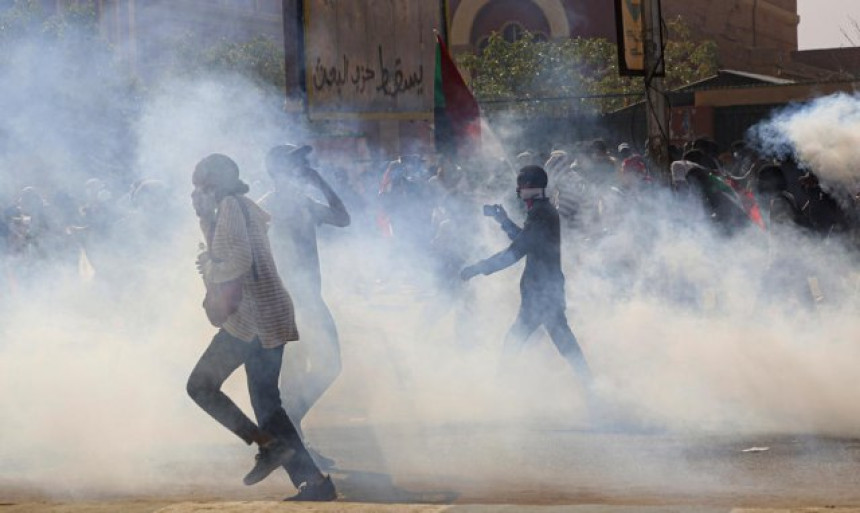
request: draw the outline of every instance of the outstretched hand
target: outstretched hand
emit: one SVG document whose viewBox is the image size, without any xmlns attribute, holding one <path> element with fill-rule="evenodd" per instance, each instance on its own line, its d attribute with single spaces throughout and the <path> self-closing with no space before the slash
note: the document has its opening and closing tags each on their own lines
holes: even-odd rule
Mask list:
<svg viewBox="0 0 860 513">
<path fill-rule="evenodd" d="M 477 265 L 472 265 L 466 267 L 462 269 L 460 273 L 460 277 L 463 281 L 467 281 L 480 273 Z"/>
<path fill-rule="evenodd" d="M 508 215 L 506 211 L 502 205 L 493 205 L 494 210 L 493 217 L 497 222 L 501 224 L 505 222 L 505 221 L 509 219 Z"/>
</svg>

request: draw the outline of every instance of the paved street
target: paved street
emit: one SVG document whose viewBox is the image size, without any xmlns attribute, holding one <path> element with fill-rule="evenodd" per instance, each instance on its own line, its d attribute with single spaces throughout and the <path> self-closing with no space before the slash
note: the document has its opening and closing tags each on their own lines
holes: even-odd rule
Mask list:
<svg viewBox="0 0 860 513">
<path fill-rule="evenodd" d="M 735 508 L 846 507 L 860 503 L 860 442 L 799 436 L 691 437 L 661 433 L 602 432 L 554 427 L 455 425 L 419 428 L 407 425 L 373 426 L 360 424 L 314 429 L 315 447 L 338 460 L 332 472 L 344 503 L 394 504 L 519 506 L 506 511 L 523 511 L 524 506 L 602 505 L 612 510 L 626 510 L 725 511 Z M 185 511 L 191 501 L 234 508 L 237 501 L 273 501 L 293 492 L 284 475 L 278 472 L 256 488 L 244 488 L 240 479 L 251 459 L 247 449 L 230 444 L 212 448 L 206 457 L 163 464 L 165 472 L 186 476 L 187 481 L 163 485 L 161 490 L 106 496 L 95 509 L 123 503 L 122 510 L 155 511 L 170 505 L 165 511 Z M 67 503 L 66 507 L 85 507 L 77 497 L 50 497 L 6 481 L 2 483 L 3 513 L 40 510 L 46 501 Z M 366 506 L 367 511 L 381 511 L 378 507 Z"/>
<path fill-rule="evenodd" d="M 180 513 L 199 510 L 260 511 L 404 511 L 402 504 L 421 505 L 408 511 L 528 511 L 570 511 L 573 506 L 589 507 L 582 511 L 729 511 L 735 508 L 772 508 L 850 507 L 860 504 L 860 440 L 800 434 L 763 435 L 763 427 L 777 422 L 748 423 L 732 431 L 729 421 L 756 407 L 763 418 L 779 418 L 764 400 L 793 398 L 794 420 L 818 413 L 822 419 L 850 418 L 849 403 L 823 401 L 820 411 L 798 402 L 803 382 L 745 401 L 715 401 L 717 384 L 693 378 L 673 381 L 669 365 L 655 365 L 650 389 L 685 398 L 649 418 L 618 401 L 617 422 L 594 426 L 587 420 L 581 394 L 570 372 L 544 337 L 538 337 L 524 362 L 520 379 L 496 382 L 493 350 L 456 351 L 435 338 L 409 346 L 410 323 L 384 323 L 363 314 L 366 304 L 343 300 L 336 304 L 353 306 L 337 311 L 344 332 L 344 373 L 307 419 L 304 432 L 312 447 L 337 461 L 331 472 L 342 500 L 336 505 L 307 510 L 278 501 L 295 492 L 284 473 L 277 472 L 254 488 L 240 482 L 252 463 L 254 453 L 195 407 L 182 388 L 202 342 L 188 342 L 165 367 L 150 344 L 106 345 L 98 361 L 114 361 L 117 371 L 86 367 L 89 377 L 84 381 L 67 365 L 52 367 L 63 379 L 66 395 L 55 397 L 55 388 L 48 387 L 37 396 L 47 405 L 78 409 L 111 427 L 106 433 L 93 433 L 91 421 L 80 416 L 32 417 L 46 409 L 15 408 L 21 419 L 6 418 L 25 429 L 8 431 L 13 441 L 0 449 L 0 513 L 119 511 Z M 388 308 L 401 320 L 408 320 L 416 308 L 397 292 L 388 303 L 375 296 L 374 309 Z M 226 383 L 226 392 L 248 410 L 245 378 L 240 371 Z M 713 409 L 713 417 L 692 426 L 690 408 Z M 661 399 L 639 389 L 633 397 L 654 409 Z M 91 381 L 115 383 L 114 393 L 103 397 Z M 65 430 L 26 430 L 26 426 L 54 425 L 60 419 Z M 690 354 L 685 369 L 692 369 L 705 359 Z M 633 365 L 612 376 L 631 381 Z M 128 369 L 145 369 L 146 387 Z M 648 419 L 662 419 L 668 427 L 656 427 Z M 732 369 L 732 363 L 719 361 L 719 369 Z M 196 331 L 189 340 L 206 339 Z M 487 328 L 503 332 L 505 324 Z M 829 355 L 829 370 L 837 364 Z"/>
<path fill-rule="evenodd" d="M 684 505 L 733 506 L 852 505 L 860 502 L 860 442 L 801 437 L 688 437 L 659 433 L 635 433 L 586 431 L 534 426 L 517 429 L 501 426 L 451 426 L 417 433 L 405 428 L 368 429 L 364 428 L 324 430 L 319 433 L 320 447 L 338 459 L 340 490 L 347 499 L 366 501 L 545 504 Z"/>
</svg>

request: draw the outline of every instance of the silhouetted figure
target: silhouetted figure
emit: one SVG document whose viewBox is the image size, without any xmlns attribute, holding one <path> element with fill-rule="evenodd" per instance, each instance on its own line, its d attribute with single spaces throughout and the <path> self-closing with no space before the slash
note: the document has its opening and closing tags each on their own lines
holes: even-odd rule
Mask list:
<svg viewBox="0 0 860 513">
<path fill-rule="evenodd" d="M 310 146 L 279 145 L 271 149 L 266 158 L 267 170 L 276 188 L 260 200 L 261 206 L 273 214 L 273 250 L 287 287 L 295 301 L 298 322 L 305 336 L 299 344 L 304 350 L 299 358 L 289 359 L 282 377 L 285 393 L 283 397 L 286 410 L 301 434 L 301 423 L 307 413 L 333 383 L 341 371 L 341 353 L 335 321 L 322 295 L 322 282 L 317 237 L 317 227 L 324 224 L 346 228 L 350 223 L 350 216 L 340 198 L 318 172 L 308 165 L 307 155 L 311 150 Z M 308 186 L 321 193 L 327 203 L 321 203 L 308 196 Z M 316 455 L 320 464 L 335 463 Z M 313 338 L 307 338 L 309 332 L 318 336 Z"/>
<path fill-rule="evenodd" d="M 461 279 L 468 280 L 479 274 L 488 275 L 511 266 L 524 257 L 527 263 L 520 282 L 521 304 L 516 321 L 506 337 L 505 352 L 512 355 L 520 350 L 530 335 L 541 325 L 545 327 L 559 352 L 576 371 L 577 376 L 586 388 L 591 384 L 591 374 L 581 349 L 566 319 L 565 279 L 561 267 L 561 241 L 559 215 L 546 196 L 547 175 L 540 166 L 525 166 L 519 172 L 517 178 L 517 194 L 526 203 L 527 217 L 522 229 L 511 221 L 502 207 L 495 204 L 495 218 L 513 242 L 508 248 L 487 259 L 466 267 L 461 272 Z"/>
<path fill-rule="evenodd" d="M 835 232 L 845 232 L 848 227 L 848 221 L 846 215 L 833 196 L 823 190 L 816 175 L 808 170 L 804 175 L 799 178 L 799 182 L 806 195 L 806 199 L 800 205 L 802 216 L 805 224 L 816 233 L 827 236 Z"/>
<path fill-rule="evenodd" d="M 213 154 L 198 162 L 192 178 L 194 189 L 192 199 L 208 248 L 199 255 L 197 263 L 207 288 L 206 309 L 211 322 L 220 328 L 190 375 L 187 386 L 188 393 L 201 408 L 248 444 L 258 444 L 259 450 L 255 465 L 243 480 L 247 486 L 259 482 L 280 466 L 284 466 L 299 493 L 289 500 L 335 500 L 336 493 L 330 478 L 323 475 L 318 469 L 281 404 L 278 382 L 285 343 L 299 339 L 291 300 L 277 272 L 267 236 L 269 215 L 245 195 L 249 189 L 239 178 L 239 170 L 234 161 L 225 155 Z M 257 423 L 252 422 L 221 389 L 225 380 L 242 364 L 246 372 L 249 391 Z M 234 293 L 218 295 L 220 289 Z M 235 294 L 237 284 L 242 294 Z"/>
</svg>

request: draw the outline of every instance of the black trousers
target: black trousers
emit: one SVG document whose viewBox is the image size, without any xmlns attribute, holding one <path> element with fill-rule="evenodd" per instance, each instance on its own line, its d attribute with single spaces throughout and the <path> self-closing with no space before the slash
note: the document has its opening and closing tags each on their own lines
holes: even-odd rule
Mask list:
<svg viewBox="0 0 860 513">
<path fill-rule="evenodd" d="M 282 407 L 278 385 L 284 345 L 274 348 L 263 348 L 258 337 L 249 343 L 236 338 L 222 329 L 215 336 L 193 369 L 187 384 L 188 394 L 203 410 L 249 445 L 262 431 L 287 442 L 296 454 L 284 467 L 295 487 L 311 478 L 319 475 L 319 470 L 310 456 L 294 426 Z M 245 366 L 249 394 L 257 423 L 252 422 L 232 400 L 221 391 L 222 384 L 241 365 Z"/>
<path fill-rule="evenodd" d="M 573 368 L 578 378 L 584 387 L 589 388 L 592 382 L 591 372 L 580 346 L 568 323 L 565 311 L 565 305 L 563 300 L 557 301 L 543 299 L 537 300 L 524 298 L 516 320 L 506 336 L 504 348 L 507 357 L 513 356 L 521 350 L 532 333 L 543 324 L 558 351 Z"/>
</svg>

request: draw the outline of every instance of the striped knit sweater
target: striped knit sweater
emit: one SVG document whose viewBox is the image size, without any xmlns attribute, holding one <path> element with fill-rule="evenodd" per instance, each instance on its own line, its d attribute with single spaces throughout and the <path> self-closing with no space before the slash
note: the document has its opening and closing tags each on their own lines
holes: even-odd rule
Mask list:
<svg viewBox="0 0 860 513">
<path fill-rule="evenodd" d="M 235 337 L 249 342 L 258 336 L 264 348 L 274 348 L 299 338 L 292 301 L 279 276 L 273 258 L 267 233 L 270 215 L 245 196 L 227 196 L 220 202 L 209 254 L 210 259 L 201 267 L 205 283 L 221 283 L 244 276 L 242 300 L 236 313 L 229 317 L 222 328 Z M 239 201 L 243 202 L 249 218 L 247 224 Z M 252 271 L 252 263 L 256 268 L 256 273 Z"/>
</svg>

